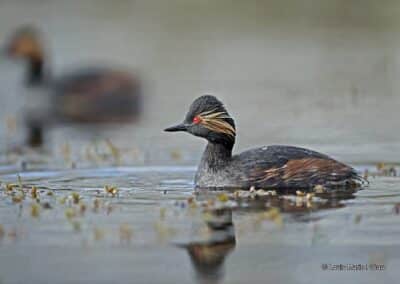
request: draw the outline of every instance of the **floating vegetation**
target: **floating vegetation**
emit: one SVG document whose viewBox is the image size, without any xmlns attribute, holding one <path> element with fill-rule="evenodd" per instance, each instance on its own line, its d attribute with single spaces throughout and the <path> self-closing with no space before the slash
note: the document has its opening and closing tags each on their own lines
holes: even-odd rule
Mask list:
<svg viewBox="0 0 400 284">
<path fill-rule="evenodd" d="M 19 193 L 12 196 L 12 202 L 15 203 L 21 203 L 24 199 L 24 195 L 23 195 Z"/>
<path fill-rule="evenodd" d="M 314 192 L 317 193 L 321 194 L 322 193 L 326 192 L 326 188 L 322 185 L 316 185 L 314 188 Z"/>
<path fill-rule="evenodd" d="M 260 189 L 255 192 L 255 196 L 273 196 L 277 195 L 276 191 L 274 190 L 266 190 Z"/>
<path fill-rule="evenodd" d="M 232 195 L 234 199 L 254 198 L 261 197 L 276 196 L 277 194 L 278 193 L 274 190 L 265 190 L 261 189 L 255 190 L 255 187 L 254 190 L 250 189 L 251 190 L 237 190 L 233 192 L 233 195 Z"/>
<path fill-rule="evenodd" d="M 75 192 L 74 191 L 71 195 L 73 203 L 76 204 L 78 204 L 81 198 L 79 193 Z"/>
<path fill-rule="evenodd" d="M 105 191 L 107 195 L 111 195 L 113 197 L 117 196 L 119 191 L 117 187 L 113 186 L 108 186 L 107 184 L 104 188 L 104 192 Z"/>
<path fill-rule="evenodd" d="M 68 196 L 64 196 L 59 199 L 59 203 L 62 205 L 66 205 L 65 204 L 68 198 Z"/>
<path fill-rule="evenodd" d="M 379 176 L 396 177 L 397 175 L 397 171 L 394 165 L 390 165 L 382 162 L 378 163 L 377 163 L 376 167 L 377 171 L 377 175 Z"/>
<path fill-rule="evenodd" d="M 225 202 L 229 201 L 229 196 L 225 193 L 221 193 L 217 195 L 217 200 L 221 202 Z"/>
<path fill-rule="evenodd" d="M 10 193 L 10 192 L 14 191 L 14 188 L 18 186 L 16 185 L 18 184 L 8 183 L 6 185 L 5 183 L 5 188 L 6 192 Z"/>
<path fill-rule="evenodd" d="M 30 193 L 31 193 L 31 198 L 33 199 L 37 199 L 39 194 L 38 193 L 37 188 L 36 186 L 32 186 Z"/>
<path fill-rule="evenodd" d="M 195 200 L 193 196 L 192 196 L 187 199 L 187 203 L 190 204 L 195 203 Z"/>
<path fill-rule="evenodd" d="M 105 139 L 103 140 L 93 140 L 90 144 L 85 147 L 84 154 L 86 160 L 96 164 L 100 164 L 106 162 L 111 163 L 115 165 L 121 165 L 121 153 L 120 149 L 113 144 L 110 139 Z"/>
</svg>

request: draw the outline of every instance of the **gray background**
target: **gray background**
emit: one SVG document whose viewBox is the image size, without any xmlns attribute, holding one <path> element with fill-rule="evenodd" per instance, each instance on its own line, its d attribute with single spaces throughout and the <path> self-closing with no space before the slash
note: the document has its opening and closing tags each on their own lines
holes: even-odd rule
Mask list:
<svg viewBox="0 0 400 284">
<path fill-rule="evenodd" d="M 400 1 L 365 1 L 268 0 L 270 1 L 146 0 L 129 1 L 125 0 L 106 1 L 102 0 L 67 1 L 33 0 L 0 0 L 0 38 L 2 43 L 13 30 L 23 24 L 33 24 L 42 30 L 46 40 L 52 71 L 56 76 L 67 70 L 87 65 L 106 64 L 125 67 L 137 71 L 144 80 L 145 99 L 144 114 L 140 123 L 109 133 L 96 134 L 112 137 L 115 144 L 123 148 L 132 145 L 146 151 L 157 152 L 181 150 L 192 154 L 197 159 L 205 142 L 193 137 L 163 133 L 162 129 L 181 120 L 193 99 L 204 93 L 215 94 L 224 101 L 236 122 L 238 130 L 237 151 L 257 145 L 276 144 L 296 144 L 327 152 L 339 158 L 353 162 L 363 162 L 385 160 L 398 161 L 400 154 L 398 123 L 400 64 Z M 4 61 L 0 64 L 1 98 L 0 111 L 3 119 L 18 114 L 23 103 L 19 93 L 25 92 L 22 86 L 22 66 Z M 53 130 L 52 139 L 73 140 L 67 130 Z M 6 136 L 2 124 L 2 139 Z"/>
</svg>

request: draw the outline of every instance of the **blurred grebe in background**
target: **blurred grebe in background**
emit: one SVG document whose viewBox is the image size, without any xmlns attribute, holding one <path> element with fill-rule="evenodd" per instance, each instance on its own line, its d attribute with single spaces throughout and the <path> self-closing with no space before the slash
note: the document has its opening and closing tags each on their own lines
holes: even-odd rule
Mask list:
<svg viewBox="0 0 400 284">
<path fill-rule="evenodd" d="M 36 98 L 30 103 L 25 115 L 28 131 L 28 144 L 33 147 L 43 145 L 43 130 L 52 124 L 57 123 L 124 123 L 131 122 L 137 119 L 140 112 L 141 104 L 140 83 L 138 78 L 125 71 L 103 67 L 93 67 L 76 70 L 57 78 L 53 78 L 49 71 L 48 61 L 40 32 L 36 29 L 28 26 L 18 29 L 10 38 L 6 48 L 7 56 L 14 59 L 22 59 L 27 63 L 26 83 L 30 90 L 39 89 L 42 98 Z"/>
</svg>

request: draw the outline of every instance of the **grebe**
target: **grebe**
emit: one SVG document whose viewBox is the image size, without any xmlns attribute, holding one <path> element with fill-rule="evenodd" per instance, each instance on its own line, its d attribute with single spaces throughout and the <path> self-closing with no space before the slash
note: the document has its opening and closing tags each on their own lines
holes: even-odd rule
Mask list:
<svg viewBox="0 0 400 284">
<path fill-rule="evenodd" d="M 164 129 L 167 131 L 184 131 L 209 140 L 195 176 L 195 184 L 197 188 L 243 188 L 248 189 L 253 186 L 257 188 L 284 190 L 309 189 L 319 185 L 328 188 L 340 186 L 356 186 L 363 180 L 353 168 L 335 160 L 326 155 L 310 150 L 298 147 L 278 145 L 268 146 L 248 150 L 237 155 L 232 155 L 232 149 L 235 142 L 236 132 L 234 120 L 228 113 L 223 104 L 214 96 L 206 95 L 198 98 L 193 102 L 182 124 Z"/>
<path fill-rule="evenodd" d="M 140 92 L 139 79 L 125 71 L 108 68 L 87 68 L 73 71 L 58 78 L 52 78 L 49 73 L 44 49 L 39 31 L 31 27 L 24 27 L 17 30 L 11 37 L 6 47 L 6 53 L 11 58 L 21 58 L 27 62 L 28 69 L 26 82 L 29 87 L 43 87 L 49 92 L 50 96 L 47 100 L 49 105 L 47 112 L 40 108 L 33 112 L 28 112 L 26 120 L 29 128 L 28 143 L 32 146 L 40 146 L 42 142 L 42 131 L 45 126 L 55 122 L 101 123 L 130 122 L 136 119 L 140 112 Z M 37 100 L 44 102 L 43 98 Z"/>
</svg>

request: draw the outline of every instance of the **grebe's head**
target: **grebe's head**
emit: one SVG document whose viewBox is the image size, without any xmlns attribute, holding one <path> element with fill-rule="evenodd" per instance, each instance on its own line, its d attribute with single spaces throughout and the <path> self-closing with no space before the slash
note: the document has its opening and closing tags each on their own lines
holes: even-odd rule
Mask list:
<svg viewBox="0 0 400 284">
<path fill-rule="evenodd" d="M 223 144 L 228 147 L 232 148 L 235 141 L 236 131 L 234 121 L 230 115 L 229 115 L 224 106 L 216 97 L 209 95 L 205 95 L 196 99 L 192 104 L 182 124 L 171 127 L 165 129 L 165 131 L 173 132 L 174 131 L 185 131 L 197 136 L 205 138 L 210 142 L 219 144 Z"/>
<path fill-rule="evenodd" d="M 31 60 L 42 60 L 43 56 L 43 49 L 41 41 L 41 37 L 40 32 L 32 27 L 28 26 L 26 27 L 22 27 L 12 34 L 6 46 L 6 52 L 9 57 L 14 58 L 21 58 Z"/>
<path fill-rule="evenodd" d="M 36 84 L 43 82 L 44 76 L 44 50 L 41 41 L 41 36 L 39 31 L 32 27 L 28 26 L 26 27 L 22 27 L 12 34 L 6 46 L 5 52 L 7 57 L 14 59 L 21 59 L 25 60 L 28 64 L 27 77 L 27 82 L 29 85 Z"/>
</svg>

